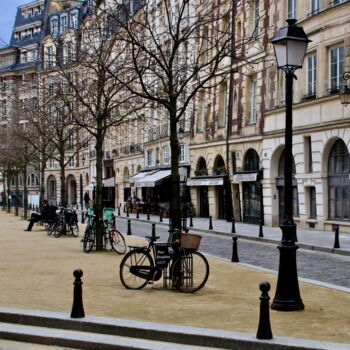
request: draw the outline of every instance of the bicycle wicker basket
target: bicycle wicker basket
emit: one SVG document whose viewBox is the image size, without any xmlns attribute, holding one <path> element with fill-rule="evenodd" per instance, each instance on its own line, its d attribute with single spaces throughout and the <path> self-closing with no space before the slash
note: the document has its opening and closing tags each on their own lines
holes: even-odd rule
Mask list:
<svg viewBox="0 0 350 350">
<path fill-rule="evenodd" d="M 189 250 L 198 250 L 199 248 L 202 236 L 195 234 L 190 234 L 182 232 L 181 235 L 181 241 L 180 239 L 181 248 Z"/>
</svg>

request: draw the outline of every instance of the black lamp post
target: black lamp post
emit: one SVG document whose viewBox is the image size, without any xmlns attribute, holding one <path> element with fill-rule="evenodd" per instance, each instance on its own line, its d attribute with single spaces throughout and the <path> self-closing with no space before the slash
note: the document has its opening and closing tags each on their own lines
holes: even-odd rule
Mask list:
<svg viewBox="0 0 350 350">
<path fill-rule="evenodd" d="M 296 19 L 287 19 L 288 26 L 281 28 L 271 42 L 273 42 L 278 68 L 284 70 L 286 77 L 286 85 L 285 98 L 286 102 L 285 123 L 285 152 L 284 175 L 284 196 L 285 200 L 284 209 L 284 217 L 281 225 L 282 235 L 281 243 L 278 247 L 280 255 L 278 278 L 276 293 L 271 308 L 276 310 L 285 311 L 304 310 L 304 305 L 300 296 L 298 281 L 296 258 L 296 251 L 299 247 L 295 244 L 296 230 L 296 226 L 293 219 L 292 192 L 292 165 L 293 161 L 292 148 L 292 114 L 293 92 L 293 79 L 295 78 L 294 71 L 302 66 L 309 41 L 302 27 L 296 26 Z"/>
</svg>

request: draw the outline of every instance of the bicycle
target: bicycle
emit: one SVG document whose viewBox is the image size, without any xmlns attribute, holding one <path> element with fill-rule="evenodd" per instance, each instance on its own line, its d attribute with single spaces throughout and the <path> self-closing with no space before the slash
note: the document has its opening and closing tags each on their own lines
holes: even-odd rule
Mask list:
<svg viewBox="0 0 350 350">
<path fill-rule="evenodd" d="M 63 233 L 67 234 L 69 232 L 75 237 L 79 237 L 79 229 L 77 216 L 76 212 L 72 209 L 62 207 L 58 207 L 60 208 L 56 211 L 56 218 L 52 225 L 51 226 L 51 233 L 56 238 L 60 237 Z"/>
<path fill-rule="evenodd" d="M 114 220 L 104 220 L 100 219 L 103 224 L 104 235 L 103 235 L 105 250 L 109 250 L 113 249 L 116 253 L 121 255 L 126 252 L 126 245 L 124 236 L 115 228 L 114 224 Z M 83 241 L 83 248 L 84 252 L 88 253 L 92 250 L 96 240 L 96 234 L 95 215 L 91 213 L 87 214 L 88 220 L 87 226 L 84 234 Z"/>
<path fill-rule="evenodd" d="M 185 248 L 184 240 L 181 236 L 180 243 L 154 243 L 160 238 L 153 235 L 145 237 L 149 240 L 148 246 L 138 247 L 140 246 L 129 246 L 131 250 L 124 257 L 120 265 L 119 274 L 121 282 L 125 288 L 134 290 L 141 289 L 147 285 L 159 280 L 163 276 L 163 283 L 166 288 L 169 279 L 173 286 L 182 292 L 189 293 L 193 293 L 201 289 L 207 281 L 209 274 L 209 265 L 207 260 L 204 255 L 197 251 L 199 242 L 197 247 Z M 180 234 L 186 236 L 194 236 L 201 237 L 201 236 L 189 234 Z"/>
</svg>

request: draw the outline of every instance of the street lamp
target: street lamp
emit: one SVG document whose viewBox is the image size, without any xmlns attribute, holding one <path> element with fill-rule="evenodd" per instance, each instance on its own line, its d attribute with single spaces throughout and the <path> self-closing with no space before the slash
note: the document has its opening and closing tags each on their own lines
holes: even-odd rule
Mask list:
<svg viewBox="0 0 350 350">
<path fill-rule="evenodd" d="M 285 98 L 286 102 L 285 119 L 285 143 L 284 176 L 284 217 L 281 225 L 282 235 L 281 243 L 278 247 L 280 255 L 278 278 L 275 297 L 271 306 L 272 309 L 283 311 L 291 311 L 304 309 L 304 305 L 300 296 L 298 281 L 296 258 L 296 251 L 299 247 L 295 244 L 296 230 L 296 226 L 293 219 L 293 213 L 292 200 L 293 196 L 292 181 L 292 166 L 293 162 L 292 147 L 292 114 L 293 92 L 293 79 L 295 78 L 294 71 L 302 66 L 309 41 L 302 27 L 296 26 L 296 19 L 287 19 L 288 26 L 281 28 L 276 34 L 275 38 L 271 41 L 274 47 L 278 68 L 284 70 L 286 77 L 286 83 Z"/>
<path fill-rule="evenodd" d="M 345 105 L 345 108 L 349 103 L 350 105 L 350 88 L 346 85 L 344 85 L 341 89 L 340 87 L 339 95 L 341 103 L 341 104 Z M 347 81 L 348 80 L 350 79 L 350 72 L 344 72 L 343 76 L 343 80 Z"/>
</svg>

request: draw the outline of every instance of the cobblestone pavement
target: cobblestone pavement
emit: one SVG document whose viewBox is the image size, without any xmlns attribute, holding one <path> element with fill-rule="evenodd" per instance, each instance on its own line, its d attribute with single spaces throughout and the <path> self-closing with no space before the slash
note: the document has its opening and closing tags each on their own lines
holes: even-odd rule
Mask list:
<svg viewBox="0 0 350 350">
<path fill-rule="evenodd" d="M 298 275 L 301 277 L 350 288 L 350 257 L 334 254 L 307 250 L 300 248 L 297 252 Z M 279 262 L 279 252 L 275 243 L 256 242 L 243 239 L 238 239 L 238 254 L 240 262 L 277 271 Z M 203 237 L 200 248 L 201 251 L 219 257 L 227 259 L 231 259 L 232 253 L 232 237 L 202 232 Z M 131 230 L 133 235 L 143 237 L 151 234 L 152 230 L 151 222 L 139 221 L 132 219 L 131 224 Z M 168 228 L 166 224 L 162 224 L 156 223 L 156 234 L 161 237 L 159 241 L 166 241 L 168 236 Z M 127 221 L 123 218 L 117 218 L 117 226 L 123 233 L 127 234 Z"/>
</svg>

